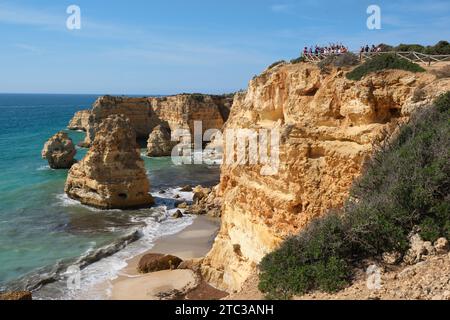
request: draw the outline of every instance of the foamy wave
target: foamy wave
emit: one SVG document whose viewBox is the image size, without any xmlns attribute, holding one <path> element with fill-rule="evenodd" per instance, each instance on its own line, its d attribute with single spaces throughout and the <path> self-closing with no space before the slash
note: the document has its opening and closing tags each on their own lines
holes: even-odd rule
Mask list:
<svg viewBox="0 0 450 320">
<path fill-rule="evenodd" d="M 157 192 L 152 192 L 152 196 L 158 200 L 158 198 L 163 200 L 165 199 L 173 202 L 174 201 L 183 201 L 192 202 L 193 200 L 193 192 L 189 192 L 179 191 L 183 188 L 181 187 L 177 187 L 179 188 L 168 188 L 163 190 L 155 191 Z M 161 191 L 165 191 L 162 194 Z"/>
<path fill-rule="evenodd" d="M 120 275 L 120 271 L 127 266 L 127 261 L 138 255 L 142 254 L 150 249 L 154 246 L 156 240 L 162 237 L 180 232 L 185 228 L 193 223 L 194 217 L 186 216 L 180 219 L 166 219 L 158 224 L 154 219 L 144 218 L 147 224 L 144 228 L 140 230 L 142 237 L 138 240 L 128 245 L 123 249 L 114 254 L 89 265 L 81 271 L 81 290 L 73 291 L 67 291 L 63 298 L 68 299 L 106 299 L 110 297 L 111 291 L 111 284 L 109 280 L 114 280 Z M 165 215 L 169 216 L 171 210 L 167 210 Z"/>
<path fill-rule="evenodd" d="M 67 275 L 68 268 L 75 265 L 81 269 L 102 259 L 110 256 L 125 248 L 126 246 L 142 237 L 142 233 L 138 230 L 131 230 L 130 232 L 120 237 L 110 244 L 96 249 L 96 243 L 91 241 L 89 249 L 76 260 L 71 259 L 61 260 L 52 266 L 42 268 L 31 273 L 16 281 L 9 286 L 9 289 L 15 291 L 26 289 L 32 291 L 41 289 L 43 287 L 42 291 L 37 291 L 38 293 L 36 297 L 54 298 L 55 297 L 48 292 L 65 290 L 63 286 L 64 282 L 63 280 Z M 45 297 L 46 293 L 50 296 Z"/>
<path fill-rule="evenodd" d="M 95 212 L 106 212 L 104 211 L 113 212 L 118 212 L 122 211 L 120 209 L 116 209 L 104 210 L 88 206 L 83 204 L 79 201 L 71 198 L 66 195 L 68 194 L 62 193 L 64 194 L 59 194 L 55 197 L 59 200 L 56 204 L 56 205 L 64 207 L 74 207 L 74 206 L 78 207 L 82 207 L 88 210 Z"/>
<path fill-rule="evenodd" d="M 195 217 L 187 215 L 179 219 L 171 219 L 173 213 L 177 210 L 173 205 L 173 201 L 180 201 L 181 199 L 171 199 L 170 196 L 178 194 L 187 201 L 192 198 L 192 192 L 180 192 L 177 188 L 167 190 L 162 201 L 166 198 L 167 201 L 172 200 L 171 204 L 158 203 L 158 198 L 156 206 L 150 209 L 145 209 L 148 214 L 141 216 L 135 216 L 130 219 L 143 223 L 144 227 L 120 238 L 111 245 L 98 249 L 92 249 L 95 244 L 81 257 L 74 264 L 85 268 L 81 270 L 81 290 L 69 290 L 66 285 L 65 278 L 61 279 L 55 283 L 51 283 L 35 293 L 36 299 L 75 299 L 106 299 L 110 297 L 111 291 L 110 281 L 118 277 L 121 270 L 127 266 L 127 261 L 147 251 L 153 247 L 156 240 L 162 237 L 178 233 L 193 223 Z M 89 208 L 70 198 L 65 193 L 57 196 L 61 205 L 70 206 L 81 206 Z M 60 265 L 56 271 L 61 275 L 65 275 Z M 155 195 L 162 196 L 162 195 L 155 193 Z"/>
<path fill-rule="evenodd" d="M 51 169 L 49 165 L 44 165 L 39 167 L 35 170 L 39 171 L 43 171 L 52 170 L 54 169 Z"/>
</svg>

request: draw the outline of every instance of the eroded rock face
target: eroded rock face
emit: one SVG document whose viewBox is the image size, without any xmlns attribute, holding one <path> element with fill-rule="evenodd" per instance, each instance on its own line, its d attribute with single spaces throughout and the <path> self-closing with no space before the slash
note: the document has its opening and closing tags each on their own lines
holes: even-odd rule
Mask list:
<svg viewBox="0 0 450 320">
<path fill-rule="evenodd" d="M 274 175 L 261 175 L 261 164 L 249 165 L 235 165 L 224 163 L 221 170 L 221 180 L 217 193 L 222 199 L 222 220 L 221 229 L 211 250 L 204 261 L 202 269 L 203 276 L 219 288 L 231 291 L 239 289 L 264 256 L 275 249 L 287 236 L 298 232 L 312 219 L 325 213 L 328 209 L 342 206 L 353 181 L 360 173 L 364 162 L 373 152 L 374 142 L 382 140 L 395 130 L 396 126 L 407 119 L 410 113 L 450 87 L 430 74 L 424 73 L 415 74 L 403 71 L 386 71 L 370 75 L 357 82 L 346 80 L 344 70 L 335 70 L 328 74 L 323 73 L 315 66 L 308 64 L 287 64 L 267 71 L 252 80 L 247 91 L 236 95 L 226 128 L 276 129 L 280 134 L 280 163 Z M 423 101 L 415 102 L 413 96 L 417 87 L 422 87 L 425 93 Z M 441 92 L 436 92 L 436 88 L 441 88 Z"/>
<path fill-rule="evenodd" d="M 228 117 L 229 109 L 233 98 L 225 96 L 217 96 L 194 94 L 180 94 L 180 95 L 158 98 L 153 98 L 149 99 L 150 106 L 159 119 L 167 122 L 172 131 L 179 129 L 187 129 L 193 134 L 195 121 L 202 121 L 202 133 L 209 129 L 221 129 Z"/>
<path fill-rule="evenodd" d="M 65 191 L 69 197 L 78 200 L 84 204 L 104 209 L 111 209 L 116 208 L 121 209 L 150 206 L 154 202 L 149 192 L 150 188 L 143 161 L 140 156 L 139 148 L 136 142 L 136 135 L 128 119 L 120 115 L 112 115 L 107 118 L 99 125 L 96 137 L 90 149 L 82 161 L 73 166 L 70 171 L 66 182 Z"/>
<path fill-rule="evenodd" d="M 94 103 L 89 120 L 86 139 L 84 145 L 89 146 L 95 137 L 96 132 L 100 123 L 108 116 L 114 114 L 122 114 L 129 118 L 131 126 L 135 131 L 137 138 L 142 139 L 147 139 L 157 125 L 168 125 L 171 131 L 179 129 L 186 129 L 192 133 L 194 129 L 194 121 L 202 121 L 202 128 L 203 132 L 209 129 L 221 129 L 228 116 L 233 97 L 231 96 L 216 96 L 193 94 L 181 94 L 167 97 L 152 97 L 134 98 L 105 96 L 101 97 Z"/>
<path fill-rule="evenodd" d="M 140 260 L 137 268 L 140 273 L 144 273 L 155 272 L 163 270 L 170 270 L 177 269 L 181 262 L 182 264 L 182 259 L 172 255 L 167 255 L 161 254 L 151 253 L 143 256 Z"/>
<path fill-rule="evenodd" d="M 91 112 L 90 110 L 82 110 L 77 112 L 76 112 L 74 116 L 71 120 L 68 126 L 69 131 L 70 130 L 78 130 L 87 131 L 87 130 L 89 123 L 89 119 Z"/>
<path fill-rule="evenodd" d="M 67 169 L 71 167 L 76 161 L 74 158 L 76 154 L 76 150 L 71 138 L 66 133 L 61 131 L 56 134 L 48 140 L 45 144 L 41 153 L 43 159 L 46 159 L 48 162 L 50 167 L 54 169 Z"/>
<path fill-rule="evenodd" d="M 134 131 L 136 137 L 146 139 L 153 129 L 158 123 L 157 119 L 150 113 L 149 104 L 147 98 L 130 98 L 122 97 L 104 96 L 97 99 L 91 111 L 85 143 L 86 145 L 90 145 L 95 138 L 96 133 L 99 129 L 99 126 L 103 120 L 112 115 L 124 115 L 129 121 L 130 126 Z"/>
<path fill-rule="evenodd" d="M 149 136 L 147 143 L 147 155 L 151 157 L 157 157 L 170 156 L 173 148 L 177 143 L 171 141 L 171 136 L 170 129 L 166 126 L 162 125 L 158 125 L 158 126 L 154 128 L 152 132 Z"/>
</svg>

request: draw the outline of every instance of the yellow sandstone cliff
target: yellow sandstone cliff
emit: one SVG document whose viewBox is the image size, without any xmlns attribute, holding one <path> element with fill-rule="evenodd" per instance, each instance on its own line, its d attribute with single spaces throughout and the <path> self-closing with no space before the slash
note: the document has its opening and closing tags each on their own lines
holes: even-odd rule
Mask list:
<svg viewBox="0 0 450 320">
<path fill-rule="evenodd" d="M 82 110 L 77 112 L 76 112 L 74 116 L 69 123 L 67 128 L 70 130 L 76 130 L 87 131 L 88 126 L 89 124 L 90 110 Z"/>
<path fill-rule="evenodd" d="M 127 117 L 135 131 L 137 138 L 147 140 L 155 127 L 159 125 L 167 127 L 172 131 L 178 129 L 187 129 L 193 132 L 194 128 L 194 121 L 202 121 L 202 126 L 203 132 L 209 129 L 221 129 L 227 119 L 232 100 L 232 96 L 218 96 L 195 94 L 181 94 L 177 95 L 164 97 L 141 97 L 143 98 L 103 96 L 99 98 L 93 105 L 86 128 L 87 133 L 84 145 L 89 146 L 95 138 L 95 133 L 103 120 L 109 116 L 115 114 L 121 114 Z M 76 123 L 81 115 L 77 114 L 72 122 Z"/>
<path fill-rule="evenodd" d="M 412 111 L 426 104 L 434 97 L 450 88 L 450 79 L 437 79 L 429 73 L 413 73 L 396 70 L 388 70 L 370 75 L 357 82 L 346 79 L 344 70 L 334 70 L 328 73 L 322 72 L 318 67 L 308 64 L 282 64 L 266 71 L 251 81 L 247 91 L 236 95 L 226 128 L 266 128 L 280 130 L 281 137 L 280 152 L 280 166 L 277 174 L 263 177 L 260 173 L 261 165 L 235 166 L 224 164 L 221 170 L 221 180 L 217 194 L 222 197 L 222 225 L 212 249 L 205 259 L 202 268 L 203 276 L 217 287 L 230 291 L 239 290 L 244 282 L 253 271 L 264 255 L 273 250 L 287 236 L 297 232 L 313 218 L 322 214 L 328 209 L 341 206 L 346 198 L 352 182 L 360 173 L 364 162 L 371 154 L 376 143 L 394 131 L 399 123 L 406 120 Z"/>
</svg>

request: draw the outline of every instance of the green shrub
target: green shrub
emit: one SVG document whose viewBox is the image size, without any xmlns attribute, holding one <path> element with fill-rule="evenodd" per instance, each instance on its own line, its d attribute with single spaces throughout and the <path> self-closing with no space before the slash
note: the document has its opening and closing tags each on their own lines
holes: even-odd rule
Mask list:
<svg viewBox="0 0 450 320">
<path fill-rule="evenodd" d="M 358 56 L 350 52 L 346 53 L 337 55 L 330 55 L 321 61 L 320 61 L 318 65 L 321 70 L 325 70 L 329 67 L 331 66 L 336 67 L 348 67 L 357 65 L 359 62 Z"/>
<path fill-rule="evenodd" d="M 281 61 L 277 61 L 271 64 L 267 69 L 271 69 L 281 64 L 283 64 L 287 62 L 284 60 L 279 60 Z"/>
<path fill-rule="evenodd" d="M 198 93 L 193 93 L 192 95 L 191 93 L 191 98 L 197 101 L 198 102 L 204 102 L 205 96 L 205 95 Z"/>
<path fill-rule="evenodd" d="M 306 61 L 304 56 L 301 56 L 295 59 L 293 59 L 289 62 L 292 64 L 296 64 L 299 63 L 304 62 Z"/>
<path fill-rule="evenodd" d="M 351 190 L 349 199 L 341 210 L 329 213 L 315 220 L 297 235 L 286 240 L 277 250 L 263 258 L 260 264 L 260 290 L 270 298 L 286 299 L 295 294 L 303 294 L 312 290 L 335 291 L 341 289 L 349 283 L 352 275 L 352 270 L 366 258 L 378 258 L 385 252 L 397 251 L 403 254 L 409 248 L 408 236 L 415 226 L 419 226 L 421 236 L 426 240 L 433 241 L 442 236 L 450 238 L 450 91 L 437 99 L 433 106 L 415 114 L 408 124 L 401 127 L 395 139 L 382 145 L 379 150 L 364 168 L 362 176 L 354 184 Z"/>
<path fill-rule="evenodd" d="M 343 242 L 345 238 L 345 227 L 340 217 L 334 213 L 330 213 L 321 219 L 317 219 L 307 226 L 298 236 L 287 239 L 279 249 L 264 257 L 260 265 L 261 273 L 259 287 L 261 291 L 267 293 L 268 298 L 277 299 L 285 299 L 295 294 L 305 293 L 314 288 L 320 288 L 327 291 L 335 291 L 341 289 L 347 282 L 349 271 L 348 264 L 339 257 L 347 254 L 341 251 L 346 249 Z"/>
<path fill-rule="evenodd" d="M 412 51 L 422 53 L 425 51 L 425 47 L 421 45 L 417 44 L 400 44 L 399 46 L 395 47 L 395 51 L 405 52 Z"/>
<path fill-rule="evenodd" d="M 439 112 L 445 113 L 443 112 L 449 112 L 450 104 L 450 92 L 446 92 L 448 93 L 442 95 L 438 97 L 434 103 L 437 108 L 438 108 Z"/>
<path fill-rule="evenodd" d="M 450 54 L 450 43 L 447 41 L 439 41 L 436 45 L 430 46 L 425 46 L 418 44 L 401 44 L 395 47 L 390 46 L 385 44 L 380 44 L 380 46 L 384 52 L 389 51 L 395 51 L 404 52 L 413 51 L 426 54 L 441 55 Z"/>
<path fill-rule="evenodd" d="M 381 54 L 383 55 L 378 55 L 370 59 L 347 74 L 347 78 L 350 80 L 361 80 L 365 76 L 373 72 L 389 69 L 397 69 L 409 71 L 414 72 L 424 72 L 425 70 L 417 64 L 410 62 L 393 54 Z"/>
<path fill-rule="evenodd" d="M 440 41 L 435 45 L 426 47 L 423 53 L 430 54 L 445 55 L 450 54 L 450 43 L 447 41 Z"/>
<path fill-rule="evenodd" d="M 394 47 L 383 43 L 382 43 L 377 46 L 382 52 L 386 52 L 393 51 L 394 49 Z"/>
</svg>

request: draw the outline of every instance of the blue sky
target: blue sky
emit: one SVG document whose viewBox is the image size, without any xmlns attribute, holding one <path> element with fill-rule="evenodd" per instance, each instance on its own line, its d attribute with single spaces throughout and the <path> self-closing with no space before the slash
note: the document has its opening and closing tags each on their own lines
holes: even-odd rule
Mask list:
<svg viewBox="0 0 450 320">
<path fill-rule="evenodd" d="M 349 0 L 338 1 L 294 0 L 163 0 L 132 0 L 124 1 L 90 0 L 0 1 L 0 92 L 29 93 L 157 94 L 169 94 L 185 92 L 223 93 L 245 88 L 249 80 L 274 61 L 298 57 L 302 46 L 340 41 L 355 49 L 366 43 L 412 43 L 433 44 L 440 40 L 450 40 L 450 0 L 383 1 Z M 372 4 L 379 5 L 382 11 L 382 30 L 367 30 L 367 7 Z M 82 30 L 66 29 L 67 7 L 73 3 L 81 8 Z"/>
</svg>

